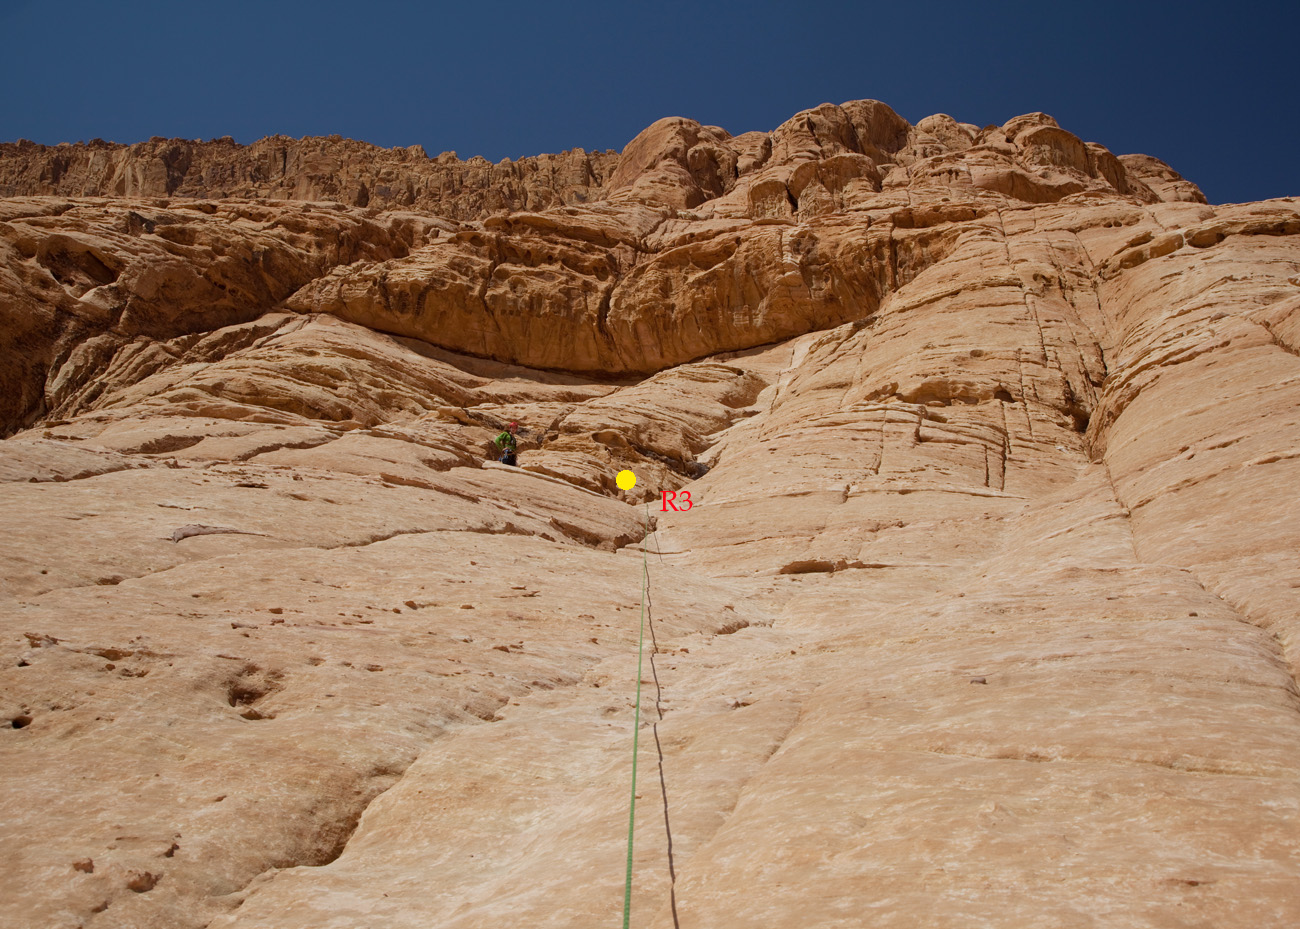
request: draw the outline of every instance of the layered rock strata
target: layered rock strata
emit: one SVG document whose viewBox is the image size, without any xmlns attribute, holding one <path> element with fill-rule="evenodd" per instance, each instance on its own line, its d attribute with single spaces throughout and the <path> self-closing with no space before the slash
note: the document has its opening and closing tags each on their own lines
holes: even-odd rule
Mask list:
<svg viewBox="0 0 1300 929">
<path fill-rule="evenodd" d="M 773 132 L 731 135 L 681 119 L 659 121 L 602 166 L 588 201 L 532 212 L 216 198 L 197 155 L 178 186 L 144 199 L 26 196 L 0 202 L 5 440 L 0 441 L 0 722 L 0 858 L 10 878 L 0 911 L 6 925 L 112 927 L 590 926 L 619 919 L 643 573 L 650 579 L 632 923 L 638 926 L 1286 926 L 1300 921 L 1300 694 L 1296 681 L 1300 575 L 1300 201 L 1212 206 L 1164 163 L 1082 142 L 1039 113 L 982 130 L 938 115 L 911 126 L 879 102 L 862 101 L 803 112 Z M 524 423 L 518 469 L 484 461 L 491 436 L 511 419 Z M 660 491 L 685 489 L 692 509 L 662 512 Z M 631 493 L 612 484 L 624 466 L 641 478 Z"/>
<path fill-rule="evenodd" d="M 102 141 L 46 146 L 24 141 L 0 144 L 0 196 L 187 197 L 210 199 L 238 198 L 340 201 L 360 207 L 421 209 L 458 219 L 471 219 L 501 211 L 540 210 L 599 197 L 618 157 L 617 153 L 574 150 L 557 155 L 543 155 L 492 164 L 479 155 L 463 161 L 452 151 L 430 158 L 420 146 L 387 149 L 339 137 L 293 139 L 276 135 L 243 147 L 228 137 L 207 142 L 157 137 L 128 147 Z"/>
</svg>

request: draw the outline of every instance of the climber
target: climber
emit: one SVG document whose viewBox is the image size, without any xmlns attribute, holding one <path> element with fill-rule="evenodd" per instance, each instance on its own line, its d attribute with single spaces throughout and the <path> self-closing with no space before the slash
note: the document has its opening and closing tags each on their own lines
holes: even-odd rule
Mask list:
<svg viewBox="0 0 1300 929">
<path fill-rule="evenodd" d="M 493 440 L 493 444 L 500 449 L 499 461 L 507 465 L 513 466 L 517 464 L 516 452 L 517 446 L 517 436 L 518 426 L 517 422 L 511 422 L 508 427 Z"/>
</svg>

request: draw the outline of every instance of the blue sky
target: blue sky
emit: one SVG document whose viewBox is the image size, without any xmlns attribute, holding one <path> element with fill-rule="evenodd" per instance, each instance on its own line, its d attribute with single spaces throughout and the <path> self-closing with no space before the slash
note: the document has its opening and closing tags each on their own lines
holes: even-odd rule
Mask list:
<svg viewBox="0 0 1300 929">
<path fill-rule="evenodd" d="M 1212 203 L 1300 195 L 1297 55 L 1300 2 L 1024 2 L 766 2 L 514 2 L 289 2 L 233 0 L 223 3 L 0 0 L 0 142 L 26 138 L 49 144 L 98 138 L 130 143 L 157 135 L 207 139 L 229 134 L 245 144 L 265 135 L 342 135 L 386 146 L 420 144 L 432 155 L 448 150 L 496 159 L 576 148 L 620 149 L 643 127 L 664 115 L 686 116 L 736 132 L 772 128 L 803 108 L 867 97 L 884 100 L 912 122 L 937 111 L 980 126 L 1041 109 L 1066 128 L 1117 153 L 1144 152 L 1162 158 L 1203 187 Z"/>
</svg>

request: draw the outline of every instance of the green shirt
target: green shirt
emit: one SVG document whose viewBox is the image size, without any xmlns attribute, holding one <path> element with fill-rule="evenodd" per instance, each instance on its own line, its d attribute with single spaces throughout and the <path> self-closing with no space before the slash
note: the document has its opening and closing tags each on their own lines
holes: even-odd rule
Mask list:
<svg viewBox="0 0 1300 929">
<path fill-rule="evenodd" d="M 517 441 L 516 436 L 508 431 L 504 431 L 493 439 L 495 445 L 502 448 L 516 449 L 517 445 Z"/>
</svg>

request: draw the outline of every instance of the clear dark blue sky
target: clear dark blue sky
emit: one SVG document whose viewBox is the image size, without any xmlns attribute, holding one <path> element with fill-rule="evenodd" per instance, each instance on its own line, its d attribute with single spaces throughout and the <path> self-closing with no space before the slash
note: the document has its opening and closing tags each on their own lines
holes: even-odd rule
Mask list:
<svg viewBox="0 0 1300 929">
<path fill-rule="evenodd" d="M 448 149 L 493 160 L 572 148 L 620 149 L 643 127 L 664 115 L 686 116 L 736 132 L 771 129 L 802 108 L 866 97 L 884 100 L 912 122 L 937 111 L 981 126 L 1034 110 L 1048 111 L 1069 131 L 1121 153 L 1153 153 L 1202 186 L 1212 203 L 1300 195 L 1299 2 L 1280 2 L 1005 2 L 761 0 L 745 3 L 610 0 L 457 2 L 238 0 L 206 5 L 175 0 L 0 0 L 0 139 L 53 143 L 101 138 L 130 144 L 155 135 L 205 139 L 229 134 L 244 143 L 275 132 L 293 136 L 339 134 L 386 146 L 421 144 L 433 155 Z"/>
</svg>

